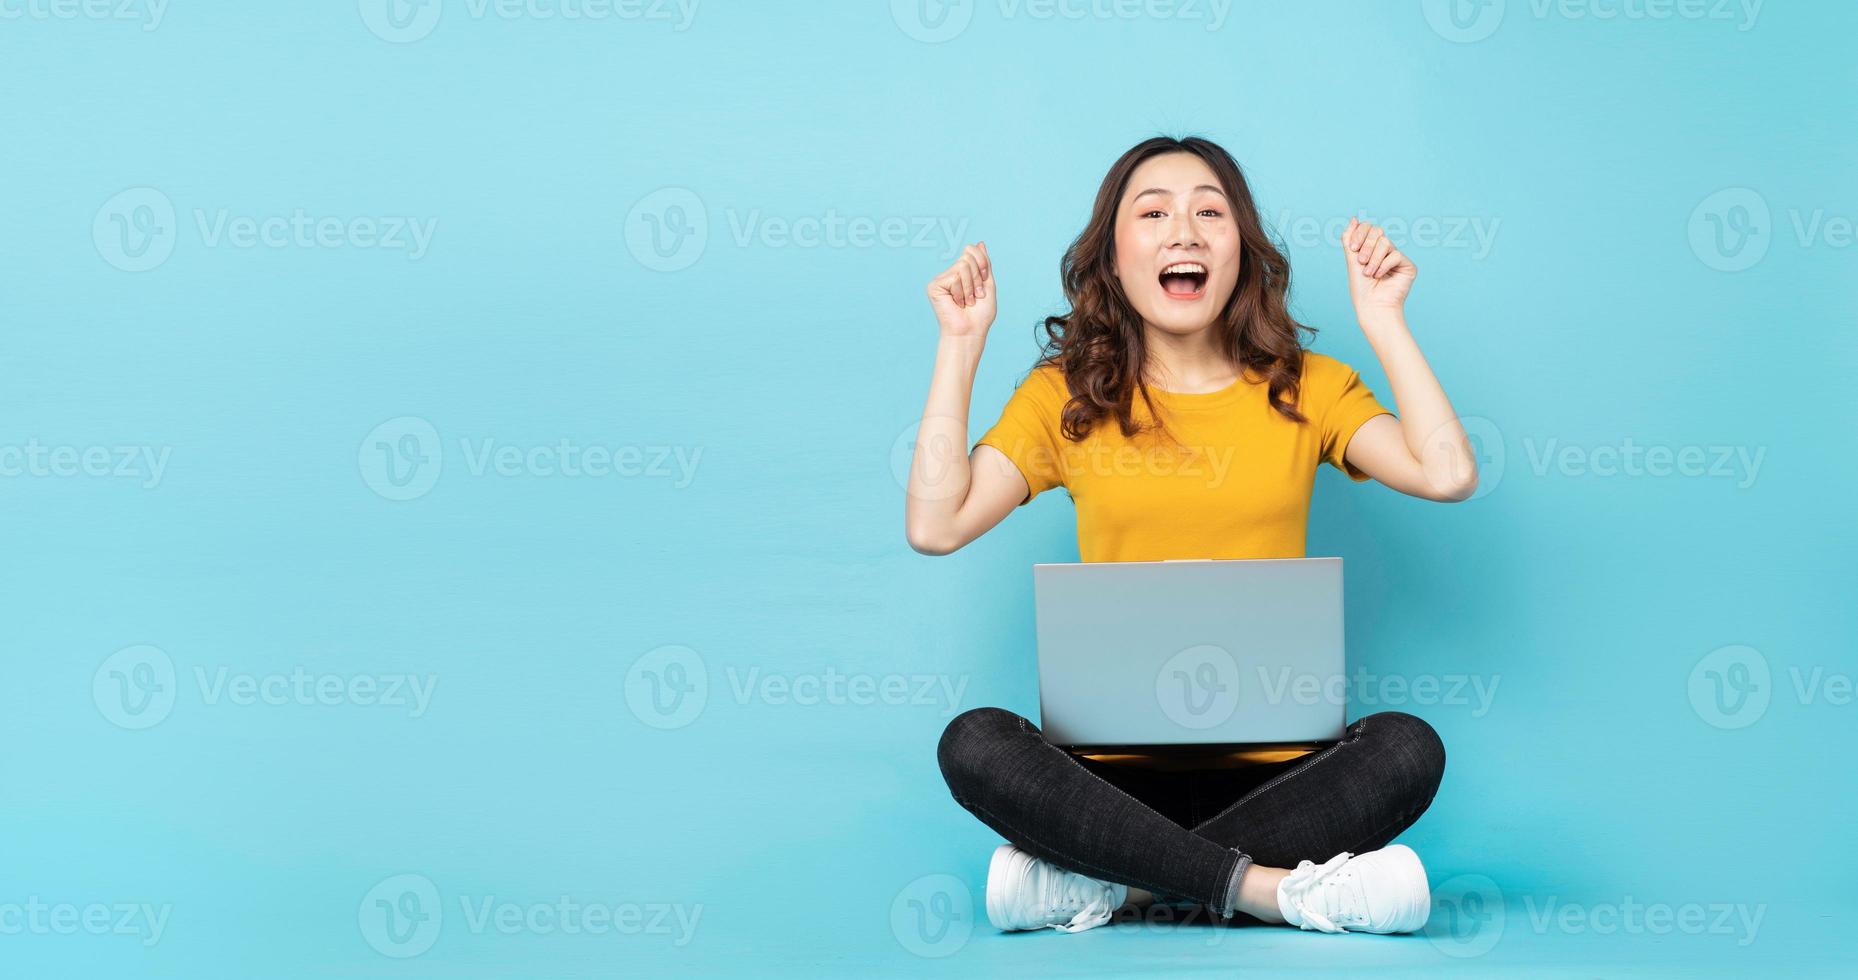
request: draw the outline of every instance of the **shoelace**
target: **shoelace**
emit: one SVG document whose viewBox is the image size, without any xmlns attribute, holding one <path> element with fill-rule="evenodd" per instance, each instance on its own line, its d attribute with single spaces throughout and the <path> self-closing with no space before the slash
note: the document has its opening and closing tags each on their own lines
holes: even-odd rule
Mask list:
<svg viewBox="0 0 1858 980">
<path fill-rule="evenodd" d="M 1334 908 L 1339 919 L 1359 918 L 1359 909 L 1354 908 L 1355 891 L 1344 887 L 1333 877 L 1354 855 L 1344 851 L 1321 865 L 1306 860 L 1301 862 L 1282 886 L 1286 895 L 1302 917 L 1301 927 L 1331 933 L 1346 932 L 1325 912 Z M 1321 902 L 1312 900 L 1320 889 Z"/>
<path fill-rule="evenodd" d="M 1074 933 L 1106 923 L 1114 911 L 1111 905 L 1113 894 L 1111 886 L 1083 876 L 1063 871 L 1045 864 L 1036 870 L 1042 877 L 1033 893 L 1042 896 L 1056 892 L 1052 900 L 1055 912 L 1075 907 L 1080 909 L 1067 923 L 1053 924 L 1051 928 Z"/>
</svg>

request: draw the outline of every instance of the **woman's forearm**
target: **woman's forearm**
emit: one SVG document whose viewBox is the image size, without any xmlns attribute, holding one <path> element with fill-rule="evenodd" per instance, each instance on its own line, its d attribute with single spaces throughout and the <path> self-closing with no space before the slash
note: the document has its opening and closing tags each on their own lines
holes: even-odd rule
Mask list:
<svg viewBox="0 0 1858 980">
<path fill-rule="evenodd" d="M 1425 472 L 1428 483 L 1439 489 L 1458 489 L 1467 494 L 1475 487 L 1476 469 L 1475 459 L 1465 433 L 1448 398 L 1408 328 L 1403 311 L 1377 311 L 1360 319 L 1360 324 L 1389 381 L 1396 404 L 1406 447 Z"/>
</svg>

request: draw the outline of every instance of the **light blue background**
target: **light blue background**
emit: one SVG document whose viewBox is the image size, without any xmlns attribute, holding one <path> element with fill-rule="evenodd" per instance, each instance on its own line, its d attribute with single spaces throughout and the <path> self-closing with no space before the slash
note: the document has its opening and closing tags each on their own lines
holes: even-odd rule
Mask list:
<svg viewBox="0 0 1858 980">
<path fill-rule="evenodd" d="M 690 21 L 482 15 L 448 0 L 428 35 L 396 42 L 369 30 L 370 4 L 171 1 L 156 26 L 10 1 L 0 25 L 0 447 L 17 447 L 5 478 L 1 736 L 0 971 L 12 976 L 578 976 L 1277 968 L 1810 972 L 1849 956 L 1853 705 L 1798 697 L 1789 672 L 1858 673 L 1853 520 L 1854 247 L 1835 232 L 1802 242 L 1794 221 L 1858 218 L 1851 5 L 1769 2 L 1755 17 L 1600 16 L 1617 5 L 1437 7 L 1416 3 L 1239 4 L 1224 15 L 1035 17 L 1038 7 L 956 4 L 939 43 L 907 4 L 701 2 Z M 1461 414 L 1481 418 L 1487 492 L 1443 507 L 1323 471 L 1308 553 L 1346 557 L 1350 658 L 1377 676 L 1494 682 L 1492 704 L 1403 704 L 1443 732 L 1451 766 L 1433 810 L 1407 835 L 1447 897 L 1482 887 L 1485 956 L 1449 957 L 1477 935 L 1344 940 L 1277 930 L 1122 927 L 1076 936 L 1001 936 L 974 918 L 992 835 L 946 797 L 932 749 L 952 712 L 986 703 L 1034 713 L 1030 563 L 1075 558 L 1071 505 L 1054 492 L 952 558 L 925 559 L 904 545 L 899 466 L 930 375 L 935 329 L 921 287 L 950 258 L 942 245 L 792 244 L 765 223 L 837 216 L 949 224 L 992 250 L 1003 304 L 974 397 L 977 434 L 1032 362 L 1036 319 L 1059 308 L 1057 263 L 1115 155 L 1154 132 L 1207 134 L 1245 163 L 1267 216 L 1304 230 L 1351 214 L 1490 230 L 1489 248 L 1415 240 L 1414 332 Z M 696 456 L 691 478 L 473 473 L 462 443 L 678 448 Z M 297 669 L 338 678 L 437 677 L 430 707 L 210 702 L 195 673 L 278 677 Z M 296 214 L 437 221 L 429 250 L 210 243 L 199 222 Z M 689 936 L 472 930 L 460 902 L 554 903 L 672 906 L 698 919 Z M 1335 249 L 1292 239 L 1297 311 L 1392 404 L 1385 377 L 1350 318 Z M 1539 459 L 1552 441 L 1591 462 L 1600 446 L 1732 447 L 1762 462 L 1730 477 L 1597 475 Z M 1590 913 L 1633 903 L 1761 908 L 1753 937 L 1535 923 L 1549 901 Z M 958 703 L 797 703 L 736 687 L 751 669 L 793 677 L 929 678 L 960 689 Z M 365 896 L 400 873 L 430 881 L 444 918 L 427 951 L 368 940 Z M 444 459 L 429 493 L 395 502 L 365 458 L 384 421 L 426 422 Z M 161 940 L 17 928 L 32 900 L 169 907 Z M 165 449 L 161 479 L 22 472 L 17 452 L 31 446 Z M 111 655 L 146 643 L 174 669 L 165 715 L 125 715 Z M 1713 715 L 1704 657 L 1739 644 L 1768 706 Z M 644 699 L 668 656 L 708 683 L 694 718 L 665 730 Z M 708 231 L 666 262 L 651 246 L 652 219 Z M 118 216 L 172 254 L 136 273 Z M 911 900 L 959 916 L 920 933 Z M 1757 219 L 1717 249 L 1710 221 Z"/>
</svg>

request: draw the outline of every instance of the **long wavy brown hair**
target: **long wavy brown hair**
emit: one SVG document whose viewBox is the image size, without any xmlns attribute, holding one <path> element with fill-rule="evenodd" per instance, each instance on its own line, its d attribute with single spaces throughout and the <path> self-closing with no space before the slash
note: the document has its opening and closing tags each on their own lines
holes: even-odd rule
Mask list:
<svg viewBox="0 0 1858 980">
<path fill-rule="evenodd" d="M 1145 160 L 1165 153 L 1189 152 L 1204 160 L 1220 180 L 1241 236 L 1241 262 L 1236 287 L 1215 324 L 1218 344 L 1241 369 L 1267 379 L 1270 404 L 1283 416 L 1299 423 L 1307 421 L 1297 408 L 1304 349 L 1302 334 L 1314 335 L 1316 330 L 1293 319 L 1286 304 L 1291 274 L 1287 260 L 1265 231 L 1250 189 L 1238 163 L 1221 146 L 1200 137 L 1177 138 L 1157 136 L 1132 147 L 1114 163 L 1100 185 L 1087 226 L 1064 253 L 1060 272 L 1070 311 L 1044 319 L 1045 342 L 1037 366 L 1054 365 L 1061 369 L 1071 395 L 1062 413 L 1062 432 L 1069 441 L 1081 441 L 1102 419 L 1114 417 L 1125 438 L 1141 430 L 1133 416 L 1133 400 L 1137 393 L 1158 420 L 1143 373 L 1147 354 L 1142 319 L 1129 301 L 1114 270 L 1116 213 L 1133 171 Z"/>
</svg>

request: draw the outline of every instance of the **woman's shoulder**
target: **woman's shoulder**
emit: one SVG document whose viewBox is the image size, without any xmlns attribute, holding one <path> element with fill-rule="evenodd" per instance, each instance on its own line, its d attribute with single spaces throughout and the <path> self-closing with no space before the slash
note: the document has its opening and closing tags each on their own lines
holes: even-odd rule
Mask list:
<svg viewBox="0 0 1858 980">
<path fill-rule="evenodd" d="M 1343 378 L 1354 370 L 1350 365 L 1332 356 L 1312 350 L 1306 349 L 1303 353 L 1303 377 L 1307 379 Z"/>
<path fill-rule="evenodd" d="M 1344 388 L 1357 373 L 1351 365 L 1335 357 L 1311 350 L 1304 350 L 1300 386 L 1318 391 L 1335 391 Z"/>
<path fill-rule="evenodd" d="M 1047 399 L 1061 396 L 1068 399 L 1068 387 L 1064 371 L 1058 364 L 1043 361 L 1035 364 L 1019 384 L 1019 388 L 1029 395 Z"/>
</svg>

